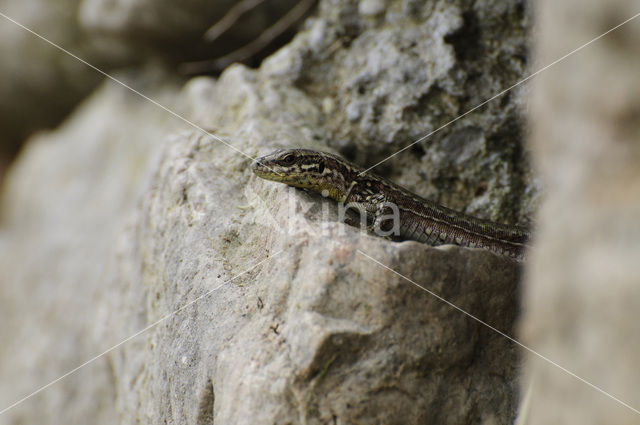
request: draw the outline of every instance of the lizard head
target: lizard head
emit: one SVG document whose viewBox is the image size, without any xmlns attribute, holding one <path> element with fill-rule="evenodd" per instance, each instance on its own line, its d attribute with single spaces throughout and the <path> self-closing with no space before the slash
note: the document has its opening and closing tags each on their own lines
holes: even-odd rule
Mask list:
<svg viewBox="0 0 640 425">
<path fill-rule="evenodd" d="M 336 200 L 341 200 L 346 190 L 345 176 L 347 175 L 344 168 L 346 163 L 337 156 L 327 153 L 304 149 L 287 149 L 277 151 L 257 159 L 252 165 L 253 172 L 261 178 L 283 183 L 292 186 L 311 190 L 320 193 L 326 190 L 325 194 Z"/>
</svg>

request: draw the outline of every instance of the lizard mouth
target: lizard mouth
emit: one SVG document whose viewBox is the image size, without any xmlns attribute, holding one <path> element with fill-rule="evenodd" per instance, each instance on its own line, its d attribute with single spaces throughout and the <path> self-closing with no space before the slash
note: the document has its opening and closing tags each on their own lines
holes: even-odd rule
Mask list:
<svg viewBox="0 0 640 425">
<path fill-rule="evenodd" d="M 271 166 L 268 165 L 261 161 L 261 159 L 257 159 L 251 164 L 251 168 L 254 174 L 264 179 L 276 181 L 280 181 L 278 172 Z"/>
<path fill-rule="evenodd" d="M 251 167 L 252 171 L 256 174 L 262 177 L 262 173 L 263 174 L 268 171 L 268 169 L 259 159 L 252 162 Z"/>
</svg>

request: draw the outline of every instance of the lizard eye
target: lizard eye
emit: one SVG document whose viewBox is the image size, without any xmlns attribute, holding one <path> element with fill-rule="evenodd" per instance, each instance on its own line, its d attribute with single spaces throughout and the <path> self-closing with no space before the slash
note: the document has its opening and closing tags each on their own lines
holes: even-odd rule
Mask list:
<svg viewBox="0 0 640 425">
<path fill-rule="evenodd" d="M 282 160 L 285 164 L 290 165 L 294 163 L 295 157 L 293 154 L 287 154 Z"/>
</svg>

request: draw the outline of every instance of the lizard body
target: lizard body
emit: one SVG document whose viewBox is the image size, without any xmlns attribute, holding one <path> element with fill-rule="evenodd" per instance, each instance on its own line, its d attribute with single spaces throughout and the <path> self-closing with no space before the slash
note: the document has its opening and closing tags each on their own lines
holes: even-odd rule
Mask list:
<svg viewBox="0 0 640 425">
<path fill-rule="evenodd" d="M 528 231 L 519 227 L 501 224 L 481 219 L 453 210 L 421 197 L 388 180 L 369 172 L 364 173 L 362 168 L 333 154 L 305 149 L 289 149 L 278 151 L 258 159 L 252 165 L 253 172 L 262 178 L 321 193 L 337 201 L 351 206 L 355 206 L 365 212 L 373 227 L 383 228 L 383 217 L 392 217 L 395 212 L 398 216 L 398 237 L 413 240 L 433 245 L 452 244 L 468 247 L 485 249 L 520 260 L 524 259 L 524 252 L 530 236 Z"/>
</svg>

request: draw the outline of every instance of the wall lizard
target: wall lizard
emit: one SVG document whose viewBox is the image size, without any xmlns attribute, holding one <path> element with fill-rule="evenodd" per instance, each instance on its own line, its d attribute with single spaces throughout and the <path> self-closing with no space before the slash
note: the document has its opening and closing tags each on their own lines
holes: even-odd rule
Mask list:
<svg viewBox="0 0 640 425">
<path fill-rule="evenodd" d="M 362 168 L 333 154 L 305 149 L 289 149 L 278 151 L 258 159 L 252 165 L 253 173 L 262 178 L 313 191 L 329 197 L 336 201 L 360 208 L 365 211 L 369 222 L 383 230 L 382 217 L 390 217 L 395 204 L 399 218 L 399 238 L 413 240 L 433 245 L 452 244 L 475 248 L 481 248 L 519 260 L 524 259 L 526 244 L 530 237 L 529 232 L 523 228 L 505 225 L 467 215 L 423 198 L 396 184 L 370 172 L 363 173 Z"/>
</svg>

